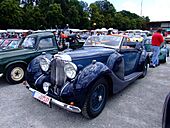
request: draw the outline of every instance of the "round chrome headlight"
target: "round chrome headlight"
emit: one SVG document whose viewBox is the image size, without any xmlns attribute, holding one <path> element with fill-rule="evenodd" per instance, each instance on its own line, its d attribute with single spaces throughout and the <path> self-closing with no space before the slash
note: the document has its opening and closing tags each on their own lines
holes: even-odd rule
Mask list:
<svg viewBox="0 0 170 128">
<path fill-rule="evenodd" d="M 46 58 L 41 58 L 40 62 L 40 66 L 42 70 L 46 72 L 47 71 L 48 71 L 50 64 L 50 60 L 49 60 Z"/>
<path fill-rule="evenodd" d="M 43 84 L 43 90 L 46 92 L 48 92 L 49 88 L 51 85 L 51 83 L 45 82 Z"/>
<path fill-rule="evenodd" d="M 71 62 L 69 62 L 65 64 L 64 69 L 65 72 L 67 77 L 71 79 L 75 78 L 77 70 L 77 66 L 73 63 Z"/>
</svg>

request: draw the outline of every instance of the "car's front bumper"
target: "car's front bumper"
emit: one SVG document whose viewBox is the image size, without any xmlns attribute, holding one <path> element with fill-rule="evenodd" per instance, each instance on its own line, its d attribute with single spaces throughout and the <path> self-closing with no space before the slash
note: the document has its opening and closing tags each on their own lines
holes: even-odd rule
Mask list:
<svg viewBox="0 0 170 128">
<path fill-rule="evenodd" d="M 50 96 L 51 100 L 50 103 L 52 103 L 62 108 L 72 112 L 79 113 L 81 112 L 81 109 L 79 107 L 67 104 L 55 99 L 51 97 Z M 28 91 L 31 91 L 33 94 L 33 92 L 37 92 L 42 94 L 42 93 L 32 88 L 28 85 L 26 85 L 26 88 L 30 90 Z"/>
</svg>

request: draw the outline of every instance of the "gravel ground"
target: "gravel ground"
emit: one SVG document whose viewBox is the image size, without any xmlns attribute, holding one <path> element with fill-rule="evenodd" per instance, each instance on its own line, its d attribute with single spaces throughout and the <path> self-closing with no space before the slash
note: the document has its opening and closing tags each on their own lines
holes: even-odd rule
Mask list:
<svg viewBox="0 0 170 128">
<path fill-rule="evenodd" d="M 92 120 L 88 120 L 84 118 L 79 114 L 68 112 L 55 106 L 51 108 L 39 102 L 31 97 L 31 93 L 21 84 L 15 85 L 10 85 L 2 78 L 0 78 L 0 128 L 161 128 L 162 110 L 164 101 L 166 96 L 170 90 L 170 83 L 169 85 L 170 77 L 170 58 L 168 58 L 168 62 L 166 64 L 162 64 L 158 67 L 153 69 L 150 68 L 146 77 L 142 79 L 139 79 L 121 92 L 115 95 L 111 96 L 108 100 L 104 110 L 98 117 Z"/>
</svg>

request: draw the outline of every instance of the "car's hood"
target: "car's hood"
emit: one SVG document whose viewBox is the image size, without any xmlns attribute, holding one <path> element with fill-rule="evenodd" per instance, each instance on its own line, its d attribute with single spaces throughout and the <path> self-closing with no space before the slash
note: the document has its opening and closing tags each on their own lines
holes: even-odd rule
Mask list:
<svg viewBox="0 0 170 128">
<path fill-rule="evenodd" d="M 18 56 L 26 54 L 29 54 L 33 52 L 33 50 L 31 49 L 23 49 L 17 48 L 19 49 L 13 49 L 1 50 L 0 53 L 0 59 L 11 57 Z"/>
<path fill-rule="evenodd" d="M 77 64 L 80 64 L 84 66 L 89 64 L 93 61 L 91 60 L 95 60 L 101 62 L 106 63 L 108 58 L 112 53 L 116 52 L 115 49 L 100 47 L 83 47 L 83 48 L 69 52 L 66 53 L 71 56 L 73 62 Z"/>
</svg>

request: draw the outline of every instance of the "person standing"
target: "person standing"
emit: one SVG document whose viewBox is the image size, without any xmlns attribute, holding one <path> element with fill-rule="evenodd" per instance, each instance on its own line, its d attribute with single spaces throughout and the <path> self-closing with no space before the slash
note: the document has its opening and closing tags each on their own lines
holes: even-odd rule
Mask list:
<svg viewBox="0 0 170 128">
<path fill-rule="evenodd" d="M 163 36 L 161 34 L 161 29 L 158 29 L 157 32 L 155 32 L 152 36 L 152 47 L 153 53 L 151 61 L 152 61 L 151 66 L 152 67 L 154 68 L 155 67 L 159 65 L 159 61 L 160 47 L 161 43 L 164 42 Z"/>
</svg>

